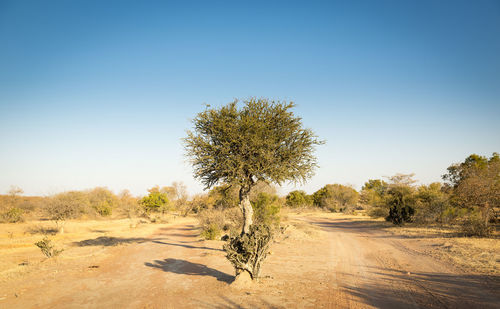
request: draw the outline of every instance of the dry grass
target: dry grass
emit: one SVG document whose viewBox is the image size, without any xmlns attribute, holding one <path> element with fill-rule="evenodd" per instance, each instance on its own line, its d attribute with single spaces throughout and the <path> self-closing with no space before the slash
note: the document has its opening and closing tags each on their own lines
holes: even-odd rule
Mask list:
<svg viewBox="0 0 500 309">
<path fill-rule="evenodd" d="M 162 224 L 153 224 L 141 219 L 121 219 L 117 220 L 72 220 L 67 222 L 64 227 L 64 234 L 58 234 L 55 224 L 50 221 L 31 221 L 14 224 L 0 224 L 0 281 L 21 273 L 35 270 L 36 266 L 46 261 L 46 259 L 41 252 L 34 244 L 45 236 L 49 237 L 56 246 L 65 250 L 57 259 L 59 262 L 72 259 L 87 258 L 95 259 L 105 255 L 105 247 L 141 242 L 159 228 Z M 174 216 L 166 216 L 162 221 L 167 222 L 174 222 Z M 176 222 L 183 220 L 177 217 Z"/>
</svg>

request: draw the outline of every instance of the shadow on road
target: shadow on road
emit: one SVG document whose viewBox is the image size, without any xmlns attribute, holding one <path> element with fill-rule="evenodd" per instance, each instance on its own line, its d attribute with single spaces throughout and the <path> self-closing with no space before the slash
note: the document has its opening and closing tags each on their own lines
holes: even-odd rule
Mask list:
<svg viewBox="0 0 500 309">
<path fill-rule="evenodd" d="M 94 239 L 88 239 L 77 242 L 73 242 L 73 245 L 80 246 L 78 247 L 93 246 L 113 246 L 121 244 L 141 243 L 149 241 L 152 239 L 144 238 L 127 238 L 113 237 L 101 236 Z"/>
<path fill-rule="evenodd" d="M 193 246 L 184 244 L 176 243 L 170 243 L 162 241 L 156 240 L 151 241 L 154 243 L 167 245 L 172 246 L 178 246 L 191 249 L 200 249 L 207 250 L 220 251 L 224 251 L 221 249 L 217 249 L 203 246 L 201 247 Z"/>
<path fill-rule="evenodd" d="M 234 280 L 234 277 L 228 274 L 219 271 L 215 269 L 211 268 L 199 263 L 195 263 L 184 260 L 169 258 L 162 260 L 156 260 L 152 263 L 148 262 L 145 263 L 145 266 L 156 268 L 160 269 L 166 272 L 170 272 L 178 274 L 192 275 L 203 276 L 210 276 L 215 277 L 219 281 L 230 283 Z"/>
<path fill-rule="evenodd" d="M 333 220 L 321 220 L 307 221 L 314 225 L 327 230 L 332 229 L 339 229 L 343 232 L 352 233 L 357 233 L 361 232 L 370 234 L 370 238 L 382 238 L 405 239 L 412 238 L 416 239 L 433 238 L 446 238 L 463 237 L 461 233 L 455 231 L 452 227 L 441 226 L 438 228 L 442 229 L 442 232 L 431 233 L 427 234 L 405 235 L 392 234 L 388 233 L 373 235 L 377 232 L 388 232 L 384 229 L 395 227 L 392 223 L 380 221 L 341 219 L 337 219 Z M 418 227 L 418 225 L 413 225 L 409 224 L 408 227 Z"/>
</svg>

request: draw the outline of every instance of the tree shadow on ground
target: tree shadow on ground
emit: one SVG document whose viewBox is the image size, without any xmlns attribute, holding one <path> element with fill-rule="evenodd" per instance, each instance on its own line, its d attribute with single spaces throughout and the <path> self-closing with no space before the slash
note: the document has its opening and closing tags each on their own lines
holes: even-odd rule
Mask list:
<svg viewBox="0 0 500 309">
<path fill-rule="evenodd" d="M 195 263 L 184 260 L 169 258 L 162 260 L 156 260 L 152 263 L 148 262 L 145 263 L 145 266 L 156 268 L 160 269 L 166 272 L 170 272 L 178 274 L 190 275 L 199 276 L 210 276 L 215 277 L 219 281 L 230 283 L 234 280 L 234 276 L 225 273 L 209 267 L 205 265 L 199 263 Z"/>
<path fill-rule="evenodd" d="M 77 242 L 73 242 L 73 245 L 81 247 L 90 246 L 113 246 L 121 244 L 142 243 L 148 241 L 152 240 L 151 239 L 145 238 L 127 238 L 113 237 L 101 236 L 94 239 L 90 239 L 84 240 Z"/>
<path fill-rule="evenodd" d="M 221 249 L 217 249 L 204 246 L 202 247 L 193 246 L 184 244 L 176 243 L 170 243 L 162 241 L 156 240 L 152 240 L 153 243 L 162 244 L 172 246 L 178 246 L 191 249 L 200 249 L 207 250 L 220 251 L 224 251 Z"/>
<path fill-rule="evenodd" d="M 431 233 L 410 235 L 406 234 L 391 234 L 385 229 L 392 228 L 399 228 L 390 222 L 363 220 L 336 219 L 332 221 L 324 220 L 308 221 L 313 225 L 318 226 L 324 229 L 340 229 L 344 232 L 351 233 L 358 233 L 360 232 L 370 234 L 370 238 L 397 239 L 414 239 L 437 238 L 448 238 L 463 237 L 463 234 L 455 230 L 451 227 L 445 227 L 447 226 L 439 227 L 444 231 Z M 402 227 L 413 227 L 417 228 L 422 226 L 411 224 Z M 382 234 L 376 232 L 386 232 Z"/>
</svg>

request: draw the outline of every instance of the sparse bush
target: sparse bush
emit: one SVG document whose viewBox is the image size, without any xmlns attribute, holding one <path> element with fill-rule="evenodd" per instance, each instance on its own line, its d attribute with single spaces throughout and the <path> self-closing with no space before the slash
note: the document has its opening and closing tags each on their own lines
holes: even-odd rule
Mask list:
<svg viewBox="0 0 500 309">
<path fill-rule="evenodd" d="M 43 254 L 48 258 L 54 257 L 59 255 L 63 250 L 64 249 L 55 249 L 53 244 L 51 240 L 49 238 L 45 237 L 42 240 L 35 243 L 36 246 L 39 247 Z"/>
<path fill-rule="evenodd" d="M 367 213 L 370 217 L 377 218 L 386 218 L 388 215 L 388 209 L 383 207 L 370 207 Z"/>
<path fill-rule="evenodd" d="M 112 214 L 112 210 L 118 205 L 118 199 L 115 194 L 106 188 L 98 187 L 88 192 L 88 198 L 91 206 L 95 211 L 95 212 L 101 216 L 109 216 Z"/>
<path fill-rule="evenodd" d="M 58 229 L 59 229 L 60 233 L 64 233 L 64 224 L 66 220 L 77 217 L 86 212 L 90 206 L 90 201 L 89 203 L 88 197 L 85 193 L 77 191 L 70 191 L 68 192 L 60 193 L 48 199 L 46 205 L 45 211 L 51 220 L 55 222 Z"/>
<path fill-rule="evenodd" d="M 201 228 L 201 236 L 206 239 L 213 239 L 212 236 L 215 237 L 219 236 L 223 232 L 232 235 L 237 234 L 241 220 L 241 214 L 238 208 L 231 208 L 229 209 L 208 209 L 201 211 L 198 215 L 199 224 Z"/>
<path fill-rule="evenodd" d="M 24 212 L 22 209 L 15 207 L 13 207 L 8 210 L 9 211 L 4 212 L 1 216 L 2 221 L 5 222 L 10 223 L 14 223 L 23 222 L 24 220 L 23 216 Z"/>
<path fill-rule="evenodd" d="M 235 237 L 231 237 L 223 247 L 226 253 L 226 257 L 232 264 L 236 271 L 237 275 L 243 271 L 247 271 L 253 280 L 259 277 L 261 264 L 268 254 L 268 249 L 274 234 L 269 226 L 253 224 L 250 227 L 249 233 L 244 233 Z"/>
<path fill-rule="evenodd" d="M 129 190 L 124 190 L 122 191 L 121 191 L 118 197 L 118 206 L 121 211 L 129 218 L 132 218 L 139 214 L 139 206 L 137 198 L 133 197 L 130 192 Z"/>
</svg>

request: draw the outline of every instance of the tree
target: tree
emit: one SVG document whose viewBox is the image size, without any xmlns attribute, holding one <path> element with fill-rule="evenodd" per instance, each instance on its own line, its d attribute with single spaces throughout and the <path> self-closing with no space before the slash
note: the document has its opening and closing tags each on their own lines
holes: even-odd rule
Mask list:
<svg viewBox="0 0 500 309">
<path fill-rule="evenodd" d="M 414 184 L 417 181 L 413 179 L 414 174 L 397 174 L 388 178 L 389 182 L 387 193 L 385 196 L 385 200 L 389 207 L 389 215 L 386 219 L 397 225 L 401 225 L 405 222 L 412 222 L 415 211 L 416 200 Z"/>
<path fill-rule="evenodd" d="M 88 195 L 91 207 L 101 216 L 111 216 L 113 209 L 117 207 L 118 203 L 118 197 L 114 194 L 109 189 L 102 187 L 96 187 L 88 192 Z"/>
<path fill-rule="evenodd" d="M 356 204 L 358 200 L 358 192 L 351 187 L 338 184 L 328 184 L 314 193 L 313 196 L 313 201 L 316 206 L 328 209 L 332 211 L 344 210 L 348 207 Z"/>
<path fill-rule="evenodd" d="M 286 197 L 286 205 L 290 207 L 296 208 L 299 207 L 310 206 L 312 203 L 312 197 L 311 197 L 304 191 L 300 190 L 290 191 L 289 193 Z"/>
<path fill-rule="evenodd" d="M 186 153 L 194 168 L 194 176 L 202 182 L 207 190 L 220 183 L 239 186 L 239 204 L 242 211 L 244 220 L 242 230 L 242 235 L 248 233 L 253 222 L 253 212 L 249 196 L 251 190 L 256 184 L 258 180 L 281 184 L 287 181 L 303 183 L 312 175 L 317 162 L 313 153 L 316 145 L 322 144 L 310 129 L 303 128 L 301 117 L 295 116 L 291 109 L 295 107 L 294 103 L 279 102 L 253 98 L 244 102 L 243 107 L 238 109 L 237 100 L 219 108 L 208 108 L 197 115 L 193 121 L 194 127 L 193 131 L 188 131 L 187 136 L 184 140 Z"/>
<path fill-rule="evenodd" d="M 153 211 L 154 212 L 160 212 L 164 213 L 169 204 L 169 200 L 166 192 L 161 192 L 158 186 L 148 189 L 149 194 L 141 199 L 139 203 L 144 209 L 144 211 L 148 214 Z"/>
<path fill-rule="evenodd" d="M 77 191 L 70 191 L 68 192 L 60 193 L 53 196 L 48 199 L 45 210 L 50 219 L 54 221 L 60 233 L 64 233 L 64 225 L 67 219 L 75 218 L 83 213 L 90 207 L 90 203 L 87 194 Z"/>
<path fill-rule="evenodd" d="M 438 182 L 435 182 L 428 185 L 423 185 L 419 186 L 416 193 L 417 203 L 417 211 L 416 216 L 418 221 L 422 222 L 429 221 L 433 221 L 442 222 L 442 217 L 444 212 L 448 205 L 448 194 L 442 190 L 442 184 Z"/>
<path fill-rule="evenodd" d="M 491 218 L 497 216 L 492 212 L 500 207 L 500 157 L 498 153 L 494 153 L 490 158 L 473 154 L 466 158 L 464 162 L 451 165 L 448 169 L 448 173 L 442 177 L 452 189 L 452 198 L 451 203 L 463 208 L 476 209 L 480 211 L 482 218 L 484 227 L 485 235 L 489 233 L 489 222 Z"/>
</svg>

